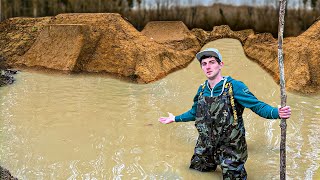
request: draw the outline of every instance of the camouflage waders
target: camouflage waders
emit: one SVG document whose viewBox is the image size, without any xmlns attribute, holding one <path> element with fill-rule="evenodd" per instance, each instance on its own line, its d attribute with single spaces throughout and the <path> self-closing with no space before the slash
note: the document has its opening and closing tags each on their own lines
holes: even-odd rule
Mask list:
<svg viewBox="0 0 320 180">
<path fill-rule="evenodd" d="M 199 96 L 196 116 L 195 125 L 199 133 L 199 136 L 194 151 L 194 155 L 192 156 L 190 168 L 191 168 L 201 171 L 214 171 L 219 164 L 222 170 L 223 178 L 232 180 L 237 179 L 246 179 L 247 175 L 244 166 L 244 164 L 247 158 L 247 145 L 245 139 L 245 131 L 242 116 L 244 108 L 234 101 L 231 83 L 226 83 L 222 94 L 215 97 L 208 97 L 202 96 L 203 91 L 206 83 L 205 82 Z"/>
</svg>

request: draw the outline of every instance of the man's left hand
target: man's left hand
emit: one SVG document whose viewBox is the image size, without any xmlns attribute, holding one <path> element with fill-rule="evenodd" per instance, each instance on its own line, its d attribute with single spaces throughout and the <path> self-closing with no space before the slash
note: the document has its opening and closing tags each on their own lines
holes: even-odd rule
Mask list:
<svg viewBox="0 0 320 180">
<path fill-rule="evenodd" d="M 282 119 L 286 119 L 290 118 L 291 114 L 291 110 L 290 106 L 286 106 L 282 107 L 278 107 L 279 113 L 279 117 Z"/>
</svg>

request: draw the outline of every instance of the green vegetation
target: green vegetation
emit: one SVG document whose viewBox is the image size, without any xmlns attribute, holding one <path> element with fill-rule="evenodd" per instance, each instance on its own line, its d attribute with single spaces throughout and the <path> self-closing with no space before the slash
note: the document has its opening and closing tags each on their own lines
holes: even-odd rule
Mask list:
<svg viewBox="0 0 320 180">
<path fill-rule="evenodd" d="M 39 29 L 35 26 L 33 26 L 31 30 L 33 32 L 37 31 Z"/>
</svg>

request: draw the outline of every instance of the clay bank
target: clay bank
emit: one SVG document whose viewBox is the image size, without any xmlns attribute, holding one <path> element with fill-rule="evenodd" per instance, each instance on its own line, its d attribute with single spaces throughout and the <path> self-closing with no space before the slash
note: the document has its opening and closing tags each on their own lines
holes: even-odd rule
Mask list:
<svg viewBox="0 0 320 180">
<path fill-rule="evenodd" d="M 60 14 L 54 17 L 32 18 L 12 18 L 0 23 L 0 56 L 4 59 L 0 64 L 1 68 L 47 69 L 68 72 L 78 72 L 105 73 L 127 78 L 135 82 L 148 83 L 159 79 L 178 69 L 184 68 L 194 59 L 194 55 L 200 50 L 202 46 L 211 41 L 223 38 L 234 38 L 240 41 L 248 58 L 256 62 L 270 74 L 277 83 L 279 81 L 277 53 L 277 39 L 273 38 L 271 34 L 265 33 L 258 34 L 251 30 L 233 31 L 227 26 L 215 26 L 210 33 L 201 29 L 189 30 L 183 22 L 172 22 L 164 21 L 148 23 L 141 32 L 135 29 L 132 24 L 119 14 L 105 13 L 101 14 Z M 319 64 L 320 58 L 320 22 L 318 19 L 308 30 L 296 37 L 289 37 L 284 39 L 284 59 L 286 84 L 287 90 L 305 93 L 314 93 L 320 91 L 320 68 Z"/>
</svg>

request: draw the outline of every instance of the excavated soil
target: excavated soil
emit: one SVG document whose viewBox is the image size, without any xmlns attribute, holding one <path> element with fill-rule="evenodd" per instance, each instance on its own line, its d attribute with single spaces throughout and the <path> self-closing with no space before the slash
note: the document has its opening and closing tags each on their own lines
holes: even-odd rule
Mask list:
<svg viewBox="0 0 320 180">
<path fill-rule="evenodd" d="M 200 29 L 189 30 L 181 21 L 158 21 L 148 23 L 140 33 L 134 27 L 119 14 L 108 13 L 84 14 L 60 14 L 54 17 L 38 18 L 13 18 L 0 23 L 0 57 L 5 60 L 0 61 L 0 69 L 8 68 L 46 69 L 62 71 L 70 73 L 79 72 L 104 73 L 127 78 L 135 82 L 147 83 L 157 80 L 178 69 L 185 67 L 193 60 L 195 55 L 204 44 L 217 39 L 226 38 L 238 39 L 241 43 L 248 58 L 256 62 L 269 73 L 273 76 L 275 81 L 279 82 L 277 54 L 277 40 L 267 33 L 257 34 L 251 30 L 233 31 L 227 26 L 215 26 L 211 32 Z M 284 57 L 286 84 L 287 90 L 305 93 L 314 93 L 319 91 L 320 87 L 319 65 L 320 53 L 319 49 L 320 23 L 318 20 L 305 32 L 299 36 L 284 39 Z"/>
<path fill-rule="evenodd" d="M 185 37 L 179 39 L 179 41 L 184 41 L 189 46 L 190 38 L 193 43 L 190 47 L 184 47 L 177 50 L 175 46 L 167 46 L 147 37 L 138 31 L 128 22 L 118 14 L 60 14 L 51 19 L 48 24 L 44 26 L 37 39 L 26 53 L 7 64 L 13 67 L 20 67 L 38 69 L 51 69 L 72 72 L 83 72 L 106 73 L 127 77 L 135 81 L 146 83 L 154 81 L 163 77 L 175 70 L 184 67 L 193 60 L 193 56 L 200 48 L 195 36 L 192 35 L 186 27 Z"/>
</svg>

